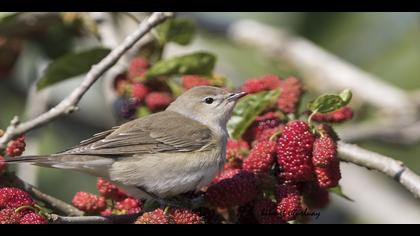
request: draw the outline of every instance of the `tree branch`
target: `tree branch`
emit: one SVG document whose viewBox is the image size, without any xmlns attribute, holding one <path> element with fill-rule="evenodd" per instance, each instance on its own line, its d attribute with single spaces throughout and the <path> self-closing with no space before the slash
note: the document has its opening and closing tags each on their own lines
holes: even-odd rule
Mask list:
<svg viewBox="0 0 420 236">
<path fill-rule="evenodd" d="M 371 169 L 376 170 L 391 177 L 403 186 L 409 191 L 417 198 L 420 198 L 420 176 L 419 176 L 411 170 L 405 166 L 402 162 L 380 154 L 361 148 L 356 145 L 348 144 L 340 141 L 338 144 L 338 150 L 339 156 L 342 161 L 354 163 L 354 164 Z"/>
<path fill-rule="evenodd" d="M 114 79 L 119 75 L 124 73 L 127 69 L 131 60 L 137 55 L 141 47 L 153 40 L 154 38 L 150 32 L 145 35 L 122 56 L 118 62 L 103 75 L 103 88 L 105 101 L 108 105 L 109 112 L 113 113 L 112 107 L 115 101 L 118 97 L 114 87 Z M 100 35 L 101 41 L 104 46 L 108 48 L 116 48 L 120 43 L 120 38 L 123 33 L 119 29 L 118 25 L 115 21 L 115 18 L 108 12 L 93 12 L 88 14 L 94 19 L 98 28 L 98 34 Z"/>
<path fill-rule="evenodd" d="M 338 129 L 338 133 L 341 139 L 347 142 L 361 141 L 366 140 L 376 140 L 384 142 L 397 144 L 404 145 L 412 145 L 418 143 L 420 140 L 420 121 L 417 121 L 411 124 L 400 124 L 399 122 L 392 119 L 386 120 L 380 119 L 382 120 L 374 120 L 341 128 Z"/>
<path fill-rule="evenodd" d="M 53 224 L 122 224 L 133 223 L 137 218 L 140 214 L 139 212 L 138 214 L 120 215 L 114 215 L 105 217 L 103 216 L 81 216 L 71 217 L 63 216 L 52 214 L 50 219 Z"/>
<path fill-rule="evenodd" d="M 81 84 L 68 96 L 57 105 L 48 111 L 33 119 L 19 124 L 17 117 L 6 130 L 4 134 L 0 139 L 0 149 L 5 149 L 7 142 L 20 135 L 43 125 L 63 115 L 68 114 L 76 110 L 78 103 L 83 96 L 94 83 L 109 69 L 139 40 L 151 30 L 151 29 L 172 15 L 160 12 L 156 12 L 142 22 L 137 30 L 130 35 L 126 37 L 122 44 L 114 49 L 100 62 L 92 67 L 85 77 Z"/>
</svg>

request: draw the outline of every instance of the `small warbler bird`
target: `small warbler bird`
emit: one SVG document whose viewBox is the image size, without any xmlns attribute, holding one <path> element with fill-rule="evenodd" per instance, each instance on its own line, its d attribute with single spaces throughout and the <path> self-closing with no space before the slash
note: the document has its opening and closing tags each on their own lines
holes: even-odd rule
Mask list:
<svg viewBox="0 0 420 236">
<path fill-rule="evenodd" d="M 209 86 L 198 86 L 187 91 L 170 104 L 166 110 L 133 120 L 111 129 L 94 135 L 89 139 L 83 141 L 77 146 L 63 152 L 51 155 L 37 156 L 29 156 L 7 159 L 8 164 L 14 162 L 18 163 L 25 162 L 40 166 L 63 169 L 72 169 L 108 179 L 134 197 L 146 199 L 166 199 L 187 192 L 196 190 L 210 183 L 213 178 L 223 169 L 228 135 L 226 126 L 237 100 L 247 94 L 243 92 L 231 93 L 223 89 Z"/>
</svg>

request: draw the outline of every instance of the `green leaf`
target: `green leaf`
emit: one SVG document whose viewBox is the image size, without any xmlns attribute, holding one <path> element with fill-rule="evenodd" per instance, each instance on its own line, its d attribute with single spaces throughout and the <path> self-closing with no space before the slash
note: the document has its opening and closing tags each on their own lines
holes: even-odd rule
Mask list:
<svg viewBox="0 0 420 236">
<path fill-rule="evenodd" d="M 166 80 L 166 82 L 168 86 L 171 91 L 172 94 L 176 97 L 180 96 L 184 91 L 183 87 L 178 83 L 177 83 L 173 80 Z"/>
<path fill-rule="evenodd" d="M 145 76 L 145 79 L 149 79 L 160 76 L 182 75 L 186 74 L 205 75 L 209 75 L 213 71 L 216 61 L 216 57 L 212 54 L 205 52 L 199 52 L 191 54 L 172 58 L 164 60 L 158 62 L 149 69 Z"/>
<path fill-rule="evenodd" d="M 0 21 L 1 21 L 8 18 L 9 17 L 13 17 L 18 15 L 19 14 L 21 13 L 17 12 L 0 12 Z"/>
<path fill-rule="evenodd" d="M 177 43 L 181 45 L 186 45 L 190 43 L 194 37 L 195 33 L 195 25 L 191 20 L 183 18 L 177 18 L 175 19 L 169 19 L 157 27 L 157 32 L 160 40 L 162 44 L 169 42 L 173 42 Z"/>
<path fill-rule="evenodd" d="M 151 40 L 141 47 L 138 53 L 138 55 L 139 55 L 148 59 L 152 65 L 161 60 L 163 51 L 164 49 L 164 45 L 162 45 L 156 38 L 155 40 Z"/>
<path fill-rule="evenodd" d="M 340 108 L 343 104 L 343 102 L 340 96 L 331 94 L 327 94 L 319 97 L 308 105 L 309 110 L 313 112 L 318 111 L 316 112 L 324 113 L 331 112 Z"/>
<path fill-rule="evenodd" d="M 342 189 L 340 185 L 336 186 L 338 187 L 330 188 L 328 191 L 333 193 L 349 201 L 353 202 L 355 201 L 343 193 Z"/>
<path fill-rule="evenodd" d="M 137 117 L 143 117 L 151 114 L 151 111 L 145 106 L 140 106 L 137 110 Z"/>
<path fill-rule="evenodd" d="M 226 86 L 227 82 L 227 78 L 221 75 L 215 74 L 213 74 L 213 75 L 209 77 L 204 77 L 206 78 L 210 81 L 210 85 L 218 87 L 222 87 Z"/>
<path fill-rule="evenodd" d="M 352 95 L 350 90 L 347 89 L 342 91 L 339 95 L 333 94 L 328 94 L 322 95 L 317 98 L 313 101 L 308 104 L 308 109 L 313 112 L 317 112 L 324 113 L 332 112 L 345 106 L 350 102 Z"/>
<path fill-rule="evenodd" d="M 349 102 L 350 102 L 352 97 L 352 93 L 351 90 L 347 89 L 346 89 L 342 91 L 339 95 L 341 99 L 342 99 L 346 106 Z"/>
<path fill-rule="evenodd" d="M 239 139 L 249 126 L 250 126 L 257 116 L 277 101 L 277 99 L 280 94 L 280 90 L 274 90 L 270 91 L 265 91 L 250 95 L 248 95 L 240 100 L 236 106 L 233 111 L 232 116 L 227 125 L 228 131 L 231 137 L 235 139 Z"/>
<path fill-rule="evenodd" d="M 18 20 L 20 16 L 25 13 L 13 12 L 4 12 L 6 13 L 1 13 L 0 18 L 0 33 L 2 36 L 6 36 L 13 37 L 20 36 L 24 34 L 24 32 L 18 32 L 21 31 L 27 31 L 29 28 Z"/>
<path fill-rule="evenodd" d="M 50 64 L 47 68 L 44 75 L 37 84 L 38 91 L 49 86 L 70 78 L 83 74 L 89 71 L 92 66 L 93 65 L 101 61 L 111 50 L 104 48 L 93 48 L 85 51 L 79 52 L 75 52 L 69 53 L 59 58 Z"/>
</svg>

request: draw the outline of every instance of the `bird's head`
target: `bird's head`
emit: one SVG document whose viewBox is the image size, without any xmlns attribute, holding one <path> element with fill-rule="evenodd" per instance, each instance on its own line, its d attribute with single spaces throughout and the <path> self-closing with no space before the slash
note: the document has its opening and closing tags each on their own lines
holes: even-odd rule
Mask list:
<svg viewBox="0 0 420 236">
<path fill-rule="evenodd" d="M 225 127 L 231 115 L 236 102 L 242 97 L 246 95 L 246 92 L 231 93 L 224 89 L 210 86 L 198 86 L 188 90 L 176 99 L 167 109 L 168 110 L 177 112 L 183 115 L 198 121 L 211 127 L 219 128 L 220 127 Z"/>
</svg>

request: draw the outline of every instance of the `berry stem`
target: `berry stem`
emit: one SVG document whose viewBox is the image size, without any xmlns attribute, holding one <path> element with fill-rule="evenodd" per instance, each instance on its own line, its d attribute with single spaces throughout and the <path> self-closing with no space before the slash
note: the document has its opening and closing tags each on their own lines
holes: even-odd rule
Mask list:
<svg viewBox="0 0 420 236">
<path fill-rule="evenodd" d="M 282 130 L 280 130 L 276 132 L 269 138 L 269 141 L 275 141 L 276 138 L 282 134 Z"/>
<path fill-rule="evenodd" d="M 15 209 L 16 214 L 17 213 L 25 209 L 29 209 L 35 212 L 36 212 L 40 211 L 38 210 L 34 207 L 29 205 L 24 205 L 22 206 L 21 206 Z"/>
<path fill-rule="evenodd" d="M 307 121 L 309 125 L 312 125 L 312 122 L 311 124 L 313 116 L 318 112 L 318 109 L 317 109 L 313 111 L 310 116 L 309 116 Z"/>
</svg>

